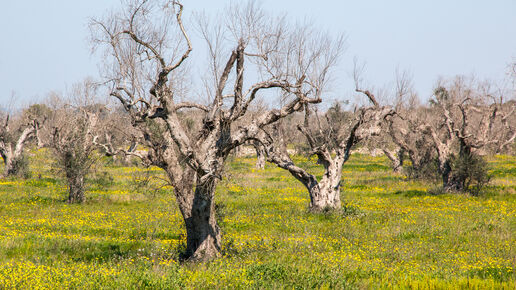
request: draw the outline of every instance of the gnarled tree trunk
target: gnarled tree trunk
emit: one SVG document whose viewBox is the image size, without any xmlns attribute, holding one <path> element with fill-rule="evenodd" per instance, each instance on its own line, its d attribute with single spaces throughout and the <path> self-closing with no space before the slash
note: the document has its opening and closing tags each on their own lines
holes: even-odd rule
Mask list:
<svg viewBox="0 0 516 290">
<path fill-rule="evenodd" d="M 70 176 L 72 177 L 68 177 L 68 184 L 69 190 L 68 203 L 80 203 L 84 202 L 85 198 L 84 189 L 84 177 L 82 176 Z"/>
<path fill-rule="evenodd" d="M 221 238 L 220 229 L 217 224 L 214 199 L 217 180 L 211 179 L 201 182 L 192 169 L 187 168 L 183 173 L 181 180 L 174 189 L 177 201 L 185 223 L 187 235 L 187 247 L 184 255 L 188 260 L 203 261 L 209 260 L 219 255 L 221 248 Z"/>
<path fill-rule="evenodd" d="M 11 154 L 10 150 L 1 150 L 0 148 L 0 153 L 3 159 L 4 163 L 4 172 L 2 176 L 2 177 L 6 177 L 15 173 L 13 166 L 12 154 Z"/>
<path fill-rule="evenodd" d="M 444 190 L 447 191 L 452 189 L 452 184 L 451 186 L 450 180 L 451 166 L 448 160 L 440 160 L 439 163 L 439 169 L 441 176 L 443 187 Z"/>
<path fill-rule="evenodd" d="M 468 177 L 455 168 L 452 168 L 451 160 L 447 160 L 444 164 L 442 173 L 443 181 L 443 187 L 445 191 L 462 191 L 466 190 L 468 186 L 466 184 Z M 472 148 L 466 143 L 465 138 L 462 138 L 459 136 L 459 158 L 463 160 L 469 160 L 473 157 Z M 474 168 L 470 169 L 474 171 Z"/>
<path fill-rule="evenodd" d="M 23 156 L 17 156 L 7 155 L 10 156 L 4 159 L 4 163 L 4 171 L 3 175 L 4 177 L 17 175 L 21 173 L 22 167 Z"/>
<path fill-rule="evenodd" d="M 364 108 L 359 111 L 356 117 L 351 123 L 349 129 L 346 133 L 344 138 L 330 134 L 326 135 L 319 124 L 319 135 L 314 133 L 309 129 L 309 118 L 310 110 L 305 106 L 305 115 L 304 126 L 298 125 L 298 129 L 306 138 L 312 151 L 311 154 L 316 155 L 318 159 L 317 163 L 322 165 L 325 171 L 323 177 L 318 181 L 316 177 L 305 170 L 295 165 L 288 153 L 280 132 L 278 126 L 273 126 L 272 132 L 255 137 L 262 143 L 267 153 L 268 161 L 275 164 L 279 167 L 287 170 L 307 188 L 311 199 L 310 206 L 310 210 L 316 212 L 341 208 L 340 193 L 340 185 L 343 165 L 349 158 L 352 150 L 356 144 L 368 136 L 377 135 L 380 130 L 380 125 L 387 116 L 392 114 L 392 109 L 385 107 L 379 107 L 373 95 L 367 92 L 375 106 L 371 108 Z M 320 124 L 319 118 L 316 113 L 317 123 Z M 333 150 L 329 147 L 336 143 Z M 276 135 L 276 141 L 272 138 Z M 327 136 L 331 135 L 332 139 Z"/>
<path fill-rule="evenodd" d="M 325 173 L 319 182 L 316 177 L 305 170 L 295 165 L 285 150 L 283 150 L 273 147 L 276 145 L 266 146 L 269 161 L 275 164 L 279 167 L 288 171 L 307 188 L 310 198 L 310 202 L 309 209 L 314 212 L 317 212 L 329 210 L 340 209 L 341 205 L 340 194 L 340 181 L 342 173 L 342 167 L 345 161 L 342 156 L 338 156 L 335 160 L 331 159 L 328 160 L 319 158 L 319 162 L 323 164 L 325 169 Z M 326 158 L 331 157 L 328 152 Z"/>
<path fill-rule="evenodd" d="M 260 170 L 262 170 L 265 168 L 266 156 L 265 148 L 258 142 L 256 140 L 253 144 L 254 147 L 256 151 L 257 157 L 256 168 Z"/>
<path fill-rule="evenodd" d="M 386 156 L 391 162 L 391 164 L 393 171 L 397 173 L 401 173 L 403 169 L 404 155 L 403 157 L 405 150 L 402 148 L 397 148 L 399 149 L 394 152 L 390 151 L 386 149 L 382 149 L 382 150 Z"/>
<path fill-rule="evenodd" d="M 337 159 L 327 168 L 325 168 L 325 172 L 323 176 L 316 186 L 309 188 L 307 187 L 309 191 L 311 203 L 310 204 L 310 209 L 317 212 L 321 211 L 339 209 L 341 208 L 340 191 L 340 186 L 342 171 L 342 164 Z"/>
<path fill-rule="evenodd" d="M 4 161 L 4 174 L 0 177 L 5 177 L 18 174 L 21 167 L 20 168 L 24 148 L 34 134 L 35 130 L 35 122 L 29 125 L 29 127 L 25 128 L 15 143 L 10 140 L 10 133 L 8 123 L 10 118 L 7 118 L 6 122 L 3 128 L 0 129 L 0 155 Z"/>
<path fill-rule="evenodd" d="M 213 179 L 210 184 L 197 185 L 194 192 L 191 208 L 184 217 L 187 231 L 187 254 L 192 260 L 206 259 L 210 259 L 218 255 L 221 249 L 221 239 L 220 230 L 216 220 L 214 195 L 216 182 Z"/>
</svg>

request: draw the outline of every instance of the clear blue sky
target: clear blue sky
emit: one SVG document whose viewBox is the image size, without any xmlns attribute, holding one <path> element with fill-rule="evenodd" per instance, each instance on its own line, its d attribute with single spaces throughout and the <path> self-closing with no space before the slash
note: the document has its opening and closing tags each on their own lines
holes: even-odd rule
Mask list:
<svg viewBox="0 0 516 290">
<path fill-rule="evenodd" d="M 438 77 L 473 73 L 482 78 L 499 79 L 503 77 L 509 63 L 516 60 L 516 0 L 372 0 L 354 1 L 320 0 L 316 1 L 300 0 L 262 0 L 263 7 L 288 13 L 290 17 L 300 19 L 307 17 L 312 19 L 323 28 L 333 31 L 344 31 L 347 36 L 348 47 L 337 77 L 341 88 L 351 90 L 348 73 L 354 56 L 367 63 L 367 81 L 379 87 L 393 81 L 396 66 L 412 72 L 417 90 L 424 99 L 429 96 L 433 85 Z M 90 54 L 90 47 L 87 40 L 89 34 L 87 26 L 89 17 L 102 15 L 108 8 L 119 6 L 119 0 L 28 0 L 22 1 L 0 0 L 0 107 L 6 107 L 12 92 L 16 92 L 18 107 L 41 100 L 51 90 L 64 91 L 67 86 L 88 76 L 97 77 L 99 60 Z M 183 0 L 187 11 L 198 11 L 204 9 L 208 12 L 225 6 L 230 0 Z"/>
</svg>

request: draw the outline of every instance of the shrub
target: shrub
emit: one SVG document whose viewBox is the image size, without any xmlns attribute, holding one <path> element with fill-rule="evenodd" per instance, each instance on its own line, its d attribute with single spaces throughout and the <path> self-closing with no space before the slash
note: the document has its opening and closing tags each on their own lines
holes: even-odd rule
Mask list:
<svg viewBox="0 0 516 290">
<path fill-rule="evenodd" d="M 359 208 L 358 207 L 351 204 L 347 204 L 347 203 L 343 205 L 342 210 L 342 216 L 345 217 L 360 217 L 366 214 Z"/>
<path fill-rule="evenodd" d="M 435 157 L 431 158 L 422 159 L 417 165 L 413 164 L 409 166 L 404 168 L 405 175 L 410 179 L 416 179 L 421 180 L 434 181 L 438 180 L 440 176 L 438 172 L 438 162 Z"/>
<path fill-rule="evenodd" d="M 29 166 L 29 161 L 26 155 L 22 154 L 20 157 L 13 160 L 12 171 L 13 175 L 26 179 L 32 178 L 31 177 L 31 172 Z"/>
<path fill-rule="evenodd" d="M 452 182 L 456 184 L 456 188 L 460 191 L 467 192 L 475 196 L 479 195 L 483 187 L 488 184 L 490 180 L 490 176 L 488 172 L 488 164 L 481 156 L 472 153 L 470 154 L 463 154 L 452 159 L 452 170 L 451 174 Z"/>
</svg>

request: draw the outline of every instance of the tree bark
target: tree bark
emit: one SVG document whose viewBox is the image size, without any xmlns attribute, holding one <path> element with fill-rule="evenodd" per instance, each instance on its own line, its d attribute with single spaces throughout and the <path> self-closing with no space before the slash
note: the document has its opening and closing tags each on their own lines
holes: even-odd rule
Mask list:
<svg viewBox="0 0 516 290">
<path fill-rule="evenodd" d="M 339 209 L 341 208 L 340 195 L 340 180 L 342 177 L 342 167 L 347 159 L 339 151 L 334 159 L 330 157 L 329 153 L 323 156 L 319 156 L 319 163 L 322 163 L 324 167 L 324 174 L 321 179 L 313 190 L 308 190 L 310 193 L 310 210 L 315 212 Z"/>
<path fill-rule="evenodd" d="M 403 148 L 399 148 L 396 152 L 392 152 L 386 149 L 381 149 L 391 162 L 391 164 L 392 168 L 395 173 L 401 173 L 403 168 L 403 161 L 404 163 L 403 155 L 405 151 Z"/>
<path fill-rule="evenodd" d="M 213 72 L 216 79 L 212 103 L 208 105 L 189 102 L 176 103 L 175 93 L 177 88 L 168 85 L 173 73 L 189 56 L 192 46 L 182 22 L 183 5 L 176 0 L 171 3 L 176 10 L 176 20 L 187 47 L 181 57 L 177 46 L 169 46 L 166 34 L 158 27 L 154 27 L 144 11 L 153 11 L 156 6 L 147 1 L 138 1 L 137 5 L 128 9 L 129 13 L 113 14 L 119 25 L 111 25 L 113 20 L 97 21 L 99 34 L 93 38 L 109 46 L 110 56 L 114 55 L 115 66 L 109 82 L 112 88 L 110 95 L 117 98 L 131 117 L 133 126 L 139 127 L 147 146 L 153 148 L 149 153 L 151 163 L 166 170 L 175 192 L 177 201 L 185 221 L 187 236 L 186 256 L 193 260 L 206 260 L 218 255 L 220 251 L 220 231 L 216 221 L 214 195 L 217 180 L 221 179 L 225 160 L 233 150 L 251 140 L 265 128 L 311 104 L 321 103 L 320 91 L 328 70 L 333 66 L 339 56 L 342 42 L 329 39 L 316 45 L 307 45 L 308 41 L 298 40 L 298 33 L 292 30 L 292 36 L 286 35 L 278 40 L 272 49 L 268 48 L 256 55 L 246 51 L 250 39 L 268 39 L 272 35 L 283 35 L 283 30 L 271 31 L 264 34 L 257 30 L 256 34 L 239 36 L 238 45 L 231 53 L 225 65 L 216 61 Z M 259 75 L 257 81 L 244 91 L 244 79 L 247 74 L 244 63 L 247 57 L 273 58 L 272 53 L 287 61 L 278 71 L 264 78 Z M 239 122 L 249 114 L 248 109 L 260 91 L 279 88 L 290 101 L 275 109 L 260 112 L 248 122 Z M 185 126 L 180 110 L 188 108 L 202 110 L 204 117 L 193 120 L 201 126 Z M 149 79 L 134 65 L 134 61 L 142 62 L 156 71 L 156 78 Z M 233 93 L 226 96 L 228 81 L 234 81 Z M 319 82 L 310 82 L 307 78 L 306 71 L 319 78 Z M 150 33 L 143 35 L 139 25 L 150 26 Z M 269 63 L 251 60 L 254 64 L 268 69 Z M 245 24 L 251 28 L 262 23 L 254 20 Z M 278 51 L 285 45 L 292 48 L 285 52 Z M 254 13 L 258 11 L 242 9 L 242 13 Z M 150 57 L 141 60 L 138 56 L 145 53 Z M 331 46 L 327 53 L 321 54 L 321 50 Z M 219 58 L 219 51 L 212 55 L 214 60 Z M 206 40 L 211 43 L 211 37 L 203 33 Z M 164 58 L 171 55 L 177 56 L 171 60 Z M 128 53 L 128 58 L 117 56 Z M 232 105 L 225 101 L 232 99 Z M 149 88 L 149 96 L 144 91 Z M 306 64 L 305 59 L 312 60 Z M 156 131 L 154 125 L 161 129 Z M 147 120 L 157 120 L 152 123 Z"/>
<path fill-rule="evenodd" d="M 288 171 L 307 188 L 310 198 L 310 203 L 309 207 L 310 211 L 317 212 L 336 209 L 340 209 L 341 205 L 340 196 L 340 181 L 342 174 L 342 167 L 346 160 L 344 155 L 339 155 L 333 160 L 327 151 L 327 157 L 319 156 L 319 162 L 324 165 L 325 173 L 319 182 L 316 177 L 305 170 L 295 165 L 285 150 L 281 150 L 272 146 L 268 149 L 267 154 L 269 161 L 275 164 L 279 167 Z"/>
<path fill-rule="evenodd" d="M 451 167 L 449 163 L 450 162 L 445 162 L 441 164 L 440 163 L 440 168 L 443 186 L 443 189 L 446 191 L 451 190 L 450 179 Z"/>
<path fill-rule="evenodd" d="M 342 172 L 342 164 L 340 167 L 336 164 L 331 164 L 333 165 L 326 169 L 324 175 L 318 183 L 317 185 L 310 188 L 307 186 L 310 196 L 310 210 L 316 212 L 339 209 L 341 208 L 340 191 L 340 183 Z"/>
<path fill-rule="evenodd" d="M 0 144 L 0 145 L 4 145 L 0 147 L 0 154 L 4 162 L 4 172 L 2 176 L 0 177 L 6 177 L 10 175 L 12 171 L 12 150 L 10 150 L 10 145 L 5 146 L 4 144 Z"/>
<path fill-rule="evenodd" d="M 0 177 L 16 176 L 17 175 L 21 173 L 22 169 L 22 164 L 21 164 L 23 157 L 20 152 L 20 155 L 15 155 L 10 152 L 8 152 L 0 155 L 3 157 L 4 163 L 4 173 Z"/>
<path fill-rule="evenodd" d="M 265 168 L 266 156 L 265 147 L 264 149 L 263 145 L 259 144 L 259 142 L 255 141 L 253 144 L 254 147 L 256 151 L 257 157 L 256 168 L 260 170 L 262 170 Z"/>
<path fill-rule="evenodd" d="M 69 177 L 68 180 L 69 192 L 68 203 L 80 203 L 84 202 L 85 198 L 84 189 L 84 177 L 82 176 L 72 176 L 74 177 Z"/>
<path fill-rule="evenodd" d="M 12 143 L 5 140 L 3 136 L 0 135 L 0 156 L 3 158 L 5 167 L 4 168 L 4 173 L 2 177 L 5 177 L 18 174 L 20 170 L 20 162 L 22 158 L 23 151 L 25 144 L 29 141 L 32 136 L 34 132 L 34 127 L 26 127 L 23 131 L 16 143 Z"/>
<path fill-rule="evenodd" d="M 177 201 L 185 222 L 187 237 L 187 246 L 184 255 L 185 259 L 196 261 L 206 261 L 214 258 L 219 255 L 221 248 L 221 238 L 220 229 L 217 223 L 216 216 L 214 195 L 217 182 L 215 178 L 202 182 L 197 177 L 197 183 L 194 188 L 195 173 L 191 170 L 187 169 L 183 174 L 182 182 L 174 188 Z"/>
<path fill-rule="evenodd" d="M 16 171 L 13 165 L 14 163 L 10 154 L 6 154 L 4 158 L 4 172 L 2 176 L 3 177 L 5 177 L 10 176 L 16 174 Z"/>
<path fill-rule="evenodd" d="M 445 192 L 462 191 L 464 186 L 464 181 L 459 178 L 453 174 L 451 160 L 449 159 L 445 159 L 447 160 L 440 160 L 439 168 L 441 175 L 442 179 L 443 189 Z"/>
</svg>

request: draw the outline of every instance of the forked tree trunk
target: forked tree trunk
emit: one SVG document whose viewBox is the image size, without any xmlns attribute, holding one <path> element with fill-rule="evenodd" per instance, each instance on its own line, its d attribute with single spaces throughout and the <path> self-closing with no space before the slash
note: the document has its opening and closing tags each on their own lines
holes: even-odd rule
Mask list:
<svg viewBox="0 0 516 290">
<path fill-rule="evenodd" d="M 84 202 L 85 198 L 84 189 L 84 177 L 82 176 L 74 176 L 68 178 L 69 194 L 68 199 L 68 203 L 80 203 Z"/>
<path fill-rule="evenodd" d="M 340 180 L 342 177 L 342 167 L 347 160 L 349 156 L 338 151 L 336 156 L 332 158 L 329 152 L 319 155 L 318 163 L 322 164 L 324 167 L 324 174 L 321 179 L 313 189 L 308 188 L 310 195 L 310 210 L 316 212 L 339 209 L 341 208 L 340 195 Z"/>
<path fill-rule="evenodd" d="M 25 128 L 15 144 L 12 144 L 0 138 L 0 155 L 4 161 L 4 173 L 1 177 L 5 177 L 18 174 L 20 169 L 20 162 L 23 157 L 23 152 L 25 144 L 30 140 L 34 131 L 34 126 Z"/>
<path fill-rule="evenodd" d="M 217 180 L 212 178 L 202 183 L 198 182 L 194 189 L 193 179 L 195 175 L 191 170 L 187 170 L 183 175 L 181 184 L 175 187 L 175 193 L 177 201 L 185 222 L 187 237 L 187 246 L 184 258 L 195 261 L 206 261 L 218 256 L 221 249 L 221 238 L 220 229 L 217 223 L 216 217 L 214 196 Z"/>
<path fill-rule="evenodd" d="M 341 209 L 340 190 L 340 181 L 342 174 L 342 167 L 346 160 L 345 156 L 339 156 L 332 160 L 329 154 L 323 162 L 320 157 L 319 162 L 323 163 L 325 170 L 324 174 L 319 182 L 316 177 L 305 170 L 295 165 L 287 154 L 279 154 L 273 150 L 268 153 L 269 161 L 275 164 L 279 167 L 287 170 L 308 189 L 310 200 L 309 210 L 314 212 L 318 212 L 337 209 Z"/>
<path fill-rule="evenodd" d="M 342 171 L 342 166 L 335 168 L 338 166 L 332 166 L 325 170 L 325 174 L 317 184 L 311 188 L 308 188 L 310 196 L 310 210 L 316 212 L 324 211 L 328 210 L 341 209 L 340 190 L 340 183 Z"/>
</svg>

